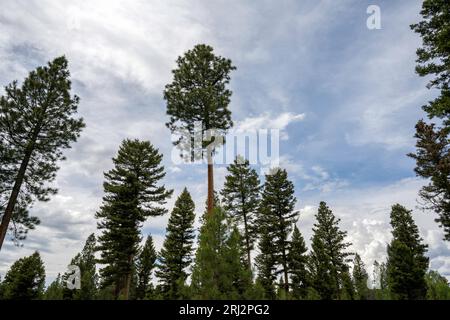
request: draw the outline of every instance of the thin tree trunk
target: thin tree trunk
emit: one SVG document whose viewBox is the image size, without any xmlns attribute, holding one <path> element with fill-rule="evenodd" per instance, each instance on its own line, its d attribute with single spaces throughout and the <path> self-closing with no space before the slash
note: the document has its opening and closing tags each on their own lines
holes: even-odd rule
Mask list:
<svg viewBox="0 0 450 320">
<path fill-rule="evenodd" d="M 28 148 L 26 152 L 23 160 L 20 166 L 11 194 L 0 225 L 0 250 L 1 250 L 8 228 L 11 219 L 13 215 L 14 210 L 20 190 L 21 186 L 23 182 L 28 164 L 32 153 L 32 149 Z"/>
<path fill-rule="evenodd" d="M 207 151 L 208 155 L 208 168 L 208 184 L 207 205 L 207 215 L 211 215 L 212 212 L 214 207 L 214 184 L 213 171 L 212 152 L 209 150 Z"/>
<path fill-rule="evenodd" d="M 289 292 L 289 280 L 287 266 L 287 257 L 285 248 L 283 246 L 283 256 L 284 280 L 284 285 L 286 296 L 287 299 Z"/>
<path fill-rule="evenodd" d="M 247 222 L 247 216 L 245 212 L 244 215 L 244 221 L 245 235 L 247 254 L 248 268 L 249 266 L 250 271 L 252 270 L 251 263 L 251 257 L 249 235 L 248 227 Z"/>
<path fill-rule="evenodd" d="M 16 178 L 14 184 L 7 206 L 0 225 L 0 250 L 1 250 L 8 228 L 11 219 L 13 215 L 14 210 L 20 191 L 31 156 L 34 149 L 37 138 L 40 132 L 43 121 L 41 116 L 37 124 L 33 129 L 31 138 L 26 148 L 24 153 L 24 157 L 21 164 Z M 47 101 L 42 111 L 42 115 L 45 115 L 49 102 Z"/>
<path fill-rule="evenodd" d="M 129 298 L 129 289 L 130 291 L 131 278 L 130 274 L 127 274 L 125 278 L 125 282 L 124 291 L 124 300 L 128 300 Z"/>
<path fill-rule="evenodd" d="M 120 284 L 121 280 L 120 282 L 116 282 L 113 290 L 113 293 L 115 300 L 118 300 L 120 295 Z"/>
</svg>

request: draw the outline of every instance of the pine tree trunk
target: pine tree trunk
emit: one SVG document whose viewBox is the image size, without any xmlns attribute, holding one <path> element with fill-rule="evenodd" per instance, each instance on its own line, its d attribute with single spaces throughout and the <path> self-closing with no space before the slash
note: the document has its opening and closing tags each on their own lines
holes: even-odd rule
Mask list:
<svg viewBox="0 0 450 320">
<path fill-rule="evenodd" d="M 250 247 L 249 234 L 247 220 L 247 216 L 245 212 L 244 213 L 244 219 L 245 237 L 246 242 L 247 256 L 248 267 L 251 271 L 251 256 Z"/>
<path fill-rule="evenodd" d="M 214 186 L 213 171 L 212 152 L 209 150 L 207 151 L 208 155 L 208 174 L 208 182 L 207 209 L 207 214 L 209 215 L 211 214 L 214 207 Z"/>
<path fill-rule="evenodd" d="M 120 296 L 120 282 L 116 282 L 114 288 L 113 293 L 115 300 L 118 300 Z"/>
<path fill-rule="evenodd" d="M 124 300 L 128 300 L 129 298 L 129 293 L 131 281 L 131 275 L 129 274 L 127 274 L 125 278 L 125 283 L 123 292 L 124 294 L 123 298 Z"/>
<path fill-rule="evenodd" d="M 130 272 L 126 274 L 124 288 L 124 300 L 129 300 L 129 293 L 130 291 L 132 274 L 133 274 L 132 270 L 130 270 Z M 128 261 L 130 265 L 131 266 L 133 262 L 133 257 L 129 257 L 129 261 Z"/>
<path fill-rule="evenodd" d="M 33 129 L 31 138 L 25 149 L 24 156 L 21 164 L 16 178 L 14 184 L 7 206 L 0 225 L 0 250 L 1 250 L 8 228 L 11 219 L 13 215 L 14 210 L 20 191 L 31 156 L 34 149 L 37 138 L 40 132 L 43 121 L 43 115 L 45 115 L 49 101 L 47 101 L 42 111 L 42 115 L 37 122 L 36 126 Z"/>
<path fill-rule="evenodd" d="M 289 292 L 289 281 L 287 265 L 287 259 L 286 250 L 284 244 L 283 245 L 283 254 L 282 252 L 283 260 L 284 284 L 284 285 L 286 296 L 287 299 Z"/>
<path fill-rule="evenodd" d="M 11 194 L 0 225 L 0 250 L 1 250 L 8 228 L 11 219 L 13 215 L 14 210 L 20 190 L 22 184 L 25 176 L 26 171 L 32 152 L 32 148 L 27 148 L 24 158 L 20 166 Z"/>
</svg>

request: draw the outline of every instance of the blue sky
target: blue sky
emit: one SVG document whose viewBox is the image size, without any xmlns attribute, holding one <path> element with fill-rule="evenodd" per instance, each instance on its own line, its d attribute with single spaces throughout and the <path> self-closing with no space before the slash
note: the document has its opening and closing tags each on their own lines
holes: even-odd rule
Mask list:
<svg viewBox="0 0 450 320">
<path fill-rule="evenodd" d="M 230 84 L 233 91 L 231 107 L 237 128 L 279 128 L 283 134 L 280 143 L 280 165 L 286 168 L 295 184 L 300 213 L 299 227 L 306 239 L 310 239 L 315 210 L 320 200 L 325 200 L 342 220 L 340 225 L 347 231 L 354 251 L 359 252 L 368 266 L 385 258 L 385 245 L 390 240 L 389 207 L 398 202 L 412 209 L 424 239 L 430 246 L 431 267 L 450 277 L 450 248 L 442 239 L 442 232 L 433 221 L 434 215 L 417 209 L 417 192 L 424 182 L 414 176 L 414 162 L 405 155 L 414 150 L 414 124 L 425 115 L 419 108 L 436 94 L 425 87 L 427 81 L 414 73 L 415 50 L 420 44 L 420 38 L 409 29 L 409 25 L 419 20 L 421 1 L 263 1 L 81 1 L 73 2 L 0 0 L 2 8 L 0 15 L 0 83 L 2 87 L 15 79 L 22 80 L 28 71 L 64 53 L 69 59 L 74 91 L 81 99 L 79 111 L 88 124 L 79 141 L 69 152 L 55 182 L 60 191 L 49 203 L 37 204 L 32 211 L 42 219 L 42 226 L 31 232 L 22 249 L 6 244 L 0 255 L 0 275 L 4 273 L 13 261 L 37 249 L 42 252 L 49 279 L 64 271 L 72 256 L 80 250 L 87 235 L 96 230 L 94 214 L 101 203 L 103 172 L 111 168 L 111 161 L 122 139 L 126 137 L 148 139 L 162 151 L 168 174 L 164 182 L 178 194 L 186 184 L 194 196 L 199 214 L 203 210 L 206 191 L 206 166 L 175 166 L 171 161 L 170 131 L 163 125 L 167 120 L 162 92 L 165 84 L 170 81 L 176 58 L 197 43 L 207 43 L 215 48 L 216 53 L 231 59 L 236 67 Z M 143 233 L 153 233 L 157 247 L 162 244 L 167 216 L 148 220 Z M 367 8 L 372 3 L 381 8 L 381 30 L 369 30 L 366 26 Z M 216 166 L 216 187 L 221 187 L 226 170 L 224 166 Z"/>
</svg>

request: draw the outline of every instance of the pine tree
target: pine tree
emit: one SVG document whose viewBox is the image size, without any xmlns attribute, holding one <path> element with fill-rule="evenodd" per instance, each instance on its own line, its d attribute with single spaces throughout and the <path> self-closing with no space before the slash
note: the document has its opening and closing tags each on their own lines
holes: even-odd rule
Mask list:
<svg viewBox="0 0 450 320">
<path fill-rule="evenodd" d="M 219 142 L 208 135 L 208 130 L 215 130 L 217 135 L 224 136 L 226 132 L 233 124 L 231 120 L 231 113 L 228 107 L 232 93 L 227 87 L 230 80 L 230 72 L 235 69 L 230 60 L 219 56 L 214 55 L 212 47 L 200 43 L 177 59 L 177 67 L 173 72 L 173 81 L 164 88 L 164 98 L 167 102 L 167 114 L 171 117 L 167 125 L 173 133 L 184 133 L 175 144 L 183 150 L 187 144 L 190 157 L 190 161 L 194 161 L 195 155 L 206 149 L 208 168 L 208 214 L 214 208 L 213 166 L 213 156 L 214 148 L 210 142 Z M 203 140 L 201 146 L 191 145 L 191 138 L 196 134 L 194 130 L 196 121 L 202 123 L 201 135 Z"/>
<path fill-rule="evenodd" d="M 425 299 L 427 290 L 425 279 L 425 275 L 428 268 L 429 260 L 425 255 L 427 249 L 427 245 L 422 244 L 423 241 L 419 234 L 419 230 L 414 221 L 411 212 L 401 205 L 397 204 L 392 206 L 391 215 L 391 222 L 393 239 L 388 247 L 387 275 L 390 292 L 393 299 L 406 299 L 410 300 Z"/>
<path fill-rule="evenodd" d="M 45 278 L 45 272 L 44 265 L 41 259 L 40 255 L 37 251 L 30 256 L 19 259 L 14 263 L 6 274 L 3 282 L 2 283 L 2 299 L 9 300 L 33 300 L 42 298 L 44 292 Z"/>
<path fill-rule="evenodd" d="M 416 145 L 417 151 L 408 155 L 416 160 L 415 172 L 419 176 L 428 180 L 428 184 L 422 188 L 419 194 L 424 202 L 424 207 L 435 211 L 438 215 L 436 221 L 444 230 L 445 240 L 450 241 L 450 182 L 448 178 L 450 171 L 449 135 L 450 131 L 450 45 L 450 35 L 448 31 L 450 18 L 450 2 L 441 0 L 424 0 L 421 13 L 423 20 L 416 24 L 411 25 L 412 29 L 422 37 L 423 46 L 417 50 L 417 62 L 416 71 L 421 77 L 431 75 L 435 76 L 426 87 L 440 90 L 440 95 L 422 108 L 430 119 L 437 118 L 442 122 L 442 126 L 438 127 L 433 123 L 429 124 L 422 120 L 417 123 L 415 137 L 417 141 Z"/>
<path fill-rule="evenodd" d="M 89 235 L 81 252 L 79 253 L 71 260 L 70 265 L 79 266 L 81 276 L 80 281 L 81 285 L 80 289 L 70 289 L 64 286 L 63 295 L 65 300 L 93 300 L 97 294 L 98 280 L 98 275 L 96 269 L 96 260 L 95 256 L 96 244 L 96 239 L 94 234 Z M 62 276 L 62 282 L 65 284 L 69 276 L 73 273 L 67 273 Z"/>
<path fill-rule="evenodd" d="M 444 276 L 440 275 L 437 271 L 430 270 L 427 274 L 425 279 L 427 284 L 427 300 L 450 300 L 450 288 L 448 280 Z"/>
<path fill-rule="evenodd" d="M 193 224 L 195 219 L 195 205 L 189 192 L 185 188 L 176 201 L 175 206 L 171 214 L 166 231 L 166 237 L 159 258 L 158 268 L 156 275 L 160 280 L 162 292 L 165 298 L 170 299 L 178 299 L 182 297 L 180 290 L 184 288 L 186 280 L 188 276 L 187 269 L 190 265 L 192 261 L 193 241 L 195 237 Z"/>
<path fill-rule="evenodd" d="M 224 208 L 228 213 L 232 219 L 243 231 L 243 235 L 245 242 L 245 247 L 247 255 L 247 264 L 251 267 L 251 254 L 257 235 L 256 217 L 260 199 L 260 182 L 257 174 L 255 170 L 250 168 L 249 161 L 245 160 L 241 157 L 237 157 L 232 165 L 231 163 L 227 169 L 229 173 L 225 178 L 224 186 L 221 193 L 223 197 Z"/>
<path fill-rule="evenodd" d="M 40 220 L 36 217 L 30 216 L 28 209 L 32 205 L 33 199 L 29 193 L 22 189 L 17 198 L 13 213 L 11 217 L 11 223 L 9 224 L 8 231 L 14 244 L 19 245 L 21 241 L 26 239 L 28 231 L 33 229 L 40 224 Z M 14 155 L 14 148 L 9 148 L 4 141 L 0 137 L 0 217 L 2 216 L 6 205 L 10 196 L 14 183 L 17 160 Z"/>
<path fill-rule="evenodd" d="M 365 266 L 359 255 L 360 254 L 355 254 L 355 255 L 353 263 L 353 278 L 356 296 L 356 299 L 361 300 L 367 300 L 368 296 L 368 290 L 369 290 L 367 285 L 368 279 L 368 275 L 366 269 L 365 271 Z"/>
<path fill-rule="evenodd" d="M 212 215 L 208 215 L 200 231 L 198 247 L 193 268 L 191 288 L 194 299 L 242 299 L 246 297 L 250 290 L 251 275 L 246 265 L 242 260 L 244 251 L 240 249 L 242 241 L 237 229 L 230 230 L 230 228 L 225 211 L 221 208 L 216 207 Z"/>
<path fill-rule="evenodd" d="M 427 87 L 441 89 L 441 95 L 422 108 L 428 113 L 430 118 L 435 117 L 443 118 L 447 120 L 450 114 L 450 48 L 448 44 L 450 43 L 450 34 L 448 30 L 450 18 L 450 2 L 441 0 L 424 0 L 421 12 L 423 20 L 416 24 L 411 25 L 411 29 L 417 33 L 422 37 L 423 44 L 421 48 L 417 49 L 417 62 L 416 71 L 421 77 L 432 75 L 436 76 L 430 82 Z"/>
<path fill-rule="evenodd" d="M 123 141 L 119 149 L 117 157 L 113 158 L 114 168 L 106 173 L 104 187 L 105 193 L 102 206 L 95 216 L 99 219 L 98 228 L 104 232 L 98 238 L 99 245 L 97 249 L 102 252 L 98 263 L 105 265 L 100 271 L 103 287 L 115 284 L 115 297 L 128 299 L 135 259 L 138 252 L 141 239 L 140 230 L 145 220 L 151 216 L 159 216 L 164 214 L 168 211 L 161 206 L 165 203 L 166 199 L 171 196 L 173 190 L 168 190 L 162 185 L 158 185 L 159 181 L 165 176 L 164 168 L 161 164 L 162 156 L 148 141 L 128 140 Z"/>
<path fill-rule="evenodd" d="M 0 98 L 0 164 L 1 200 L 6 200 L 6 205 L 0 208 L 3 212 L 0 227 L 0 250 L 12 219 L 22 224 L 22 228 L 28 229 L 36 224 L 36 218 L 29 217 L 26 208 L 35 199 L 42 201 L 48 200 L 50 195 L 55 194 L 57 190 L 46 186 L 46 183 L 53 181 L 58 169 L 57 161 L 64 160 L 62 150 L 70 147 L 70 143 L 76 141 L 84 125 L 83 120 L 74 118 L 77 111 L 79 100 L 77 96 L 70 96 L 71 86 L 69 69 L 66 57 L 59 57 L 48 63 L 48 66 L 40 67 L 30 73 L 21 86 L 15 81 L 5 87 L 5 95 Z M 26 235 L 24 231 L 20 234 L 21 238 Z M 16 209 L 17 202 L 20 206 Z"/>
<path fill-rule="evenodd" d="M 60 274 L 58 274 L 56 279 L 51 283 L 45 291 L 43 298 L 45 300 L 63 300 L 64 283 L 63 282 Z"/>
<path fill-rule="evenodd" d="M 152 236 L 148 234 L 145 244 L 142 249 L 138 257 L 136 264 L 137 283 L 136 292 L 136 298 L 140 300 L 144 299 L 146 295 L 151 289 L 151 283 L 150 283 L 152 272 L 155 266 L 155 262 L 157 257 L 153 242 Z"/>
<path fill-rule="evenodd" d="M 228 299 L 249 299 L 253 293 L 252 273 L 247 263 L 246 251 L 243 248 L 242 243 L 243 245 L 242 237 L 237 228 L 233 228 L 227 241 L 224 253 L 224 261 L 226 265 L 225 272 L 228 274 L 224 275 L 230 280 L 226 282 L 230 285 L 228 289 L 224 288 L 225 292 L 230 292 Z"/>
<path fill-rule="evenodd" d="M 272 244 L 274 248 L 274 254 L 277 262 L 281 268 L 276 272 L 282 273 L 286 296 L 289 296 L 289 252 L 290 242 L 288 238 L 292 230 L 293 225 L 297 218 L 298 212 L 293 210 L 297 199 L 294 196 L 294 187 L 292 182 L 288 180 L 287 171 L 279 168 L 274 170 L 267 175 L 263 190 L 261 204 L 259 209 L 261 217 L 259 223 L 260 227 L 266 228 L 269 238 L 272 239 Z"/>
<path fill-rule="evenodd" d="M 347 269 L 342 272 L 341 279 L 341 290 L 340 299 L 343 300 L 354 300 L 355 298 L 355 289 L 354 285 L 353 280 L 348 269 Z"/>
<path fill-rule="evenodd" d="M 289 251 L 289 266 L 290 272 L 292 293 L 291 294 L 294 299 L 305 299 L 307 295 L 307 290 L 309 285 L 308 281 L 307 262 L 308 258 L 306 254 L 307 250 L 305 242 L 299 230 L 295 224 L 292 236 L 291 243 Z"/>
<path fill-rule="evenodd" d="M 339 225 L 340 219 L 336 218 L 332 211 L 328 207 L 325 202 L 320 202 L 319 208 L 316 217 L 317 222 L 314 224 L 312 242 L 312 250 L 310 256 L 310 270 L 312 277 L 312 285 L 319 294 L 322 299 L 339 299 L 343 285 L 343 277 L 348 270 L 347 259 L 350 254 L 345 250 L 352 244 L 345 242 L 346 232 L 340 230 Z"/>
<path fill-rule="evenodd" d="M 263 288 L 264 294 L 264 298 L 267 299 L 272 300 L 276 299 L 276 285 L 275 287 L 277 263 L 273 245 L 272 244 L 272 240 L 268 231 L 268 226 L 262 226 L 259 230 L 260 234 L 260 238 L 258 246 L 259 249 L 259 253 L 256 258 L 255 261 L 258 272 L 256 283 Z"/>
</svg>

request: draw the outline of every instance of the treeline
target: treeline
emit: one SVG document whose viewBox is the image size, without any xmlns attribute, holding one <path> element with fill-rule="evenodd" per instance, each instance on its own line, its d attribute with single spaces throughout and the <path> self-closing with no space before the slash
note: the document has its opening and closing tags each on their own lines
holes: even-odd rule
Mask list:
<svg viewBox="0 0 450 320">
<path fill-rule="evenodd" d="M 15 262 L 5 276 L 0 287 L 0 296 L 4 299 L 330 299 L 448 299 L 448 282 L 435 271 L 428 271 L 427 249 L 409 210 L 398 204 L 391 207 L 391 222 L 393 239 L 387 248 L 387 261 L 375 265 L 375 286 L 369 288 L 367 271 L 359 255 L 352 252 L 350 243 L 346 242 L 346 232 L 340 229 L 339 220 L 324 201 L 319 204 L 309 251 L 298 227 L 302 225 L 295 207 L 294 186 L 283 168 L 274 168 L 262 182 L 246 160 L 239 157 L 230 165 L 223 190 L 214 193 L 213 154 L 220 139 L 233 125 L 229 105 L 232 93 L 229 88 L 230 74 L 236 68 L 229 59 L 216 55 L 212 47 L 200 43 L 177 59 L 172 82 L 166 85 L 163 94 L 169 118 L 166 126 L 180 138 L 174 142 L 186 160 L 207 159 L 207 201 L 196 244 L 194 204 L 188 189 L 183 190 L 172 209 L 162 250 L 156 252 L 150 234 L 142 246 L 142 224 L 149 219 L 169 213 L 165 205 L 174 192 L 161 183 L 165 175 L 161 153 L 148 141 L 124 139 L 113 162 L 114 168 L 105 173 L 103 204 L 96 213 L 98 236 L 90 235 L 82 251 L 70 262 L 81 269 L 81 289 L 69 290 L 65 285 L 70 276 L 67 272 L 59 276 L 48 288 L 44 289 L 45 271 L 38 252 Z M 29 214 L 34 201 L 47 201 L 58 191 L 49 185 L 55 178 L 65 150 L 76 141 L 85 125 L 84 120 L 76 115 L 80 99 L 72 94 L 68 60 L 64 57 L 58 57 L 46 65 L 30 72 L 21 85 L 14 81 L 6 87 L 0 102 L 0 250 L 8 233 L 15 242 L 24 241 L 28 232 L 41 222 Z M 423 38 L 423 47 L 418 49 L 417 71 L 421 76 L 435 75 L 429 86 L 440 90 L 440 95 L 424 107 L 430 119 L 440 118 L 440 126 L 419 121 L 416 127 L 417 151 L 409 155 L 416 160 L 415 172 L 430 182 L 419 193 L 426 206 L 438 214 L 437 221 L 444 231 L 445 240 L 450 240 L 449 133 L 450 95 L 449 2 L 440 0 L 425 0 L 422 11 L 423 21 L 411 26 Z M 190 144 L 198 135 L 203 139 L 199 145 Z M 202 124 L 201 132 L 195 132 L 198 121 Z"/>
<path fill-rule="evenodd" d="M 309 251 L 300 230 L 301 220 L 295 206 L 294 188 L 285 170 L 277 169 L 267 174 L 262 185 L 255 170 L 241 157 L 229 166 L 224 187 L 216 196 L 213 214 L 204 213 L 195 249 L 195 206 L 189 191 L 185 188 L 178 197 L 170 214 L 164 243 L 160 251 L 156 252 L 151 235 L 147 235 L 145 243 L 141 246 L 141 228 L 144 216 L 158 216 L 166 211 L 160 206 L 172 192 L 158 183 L 164 175 L 160 154 L 148 141 L 124 140 L 114 161 L 114 168 L 106 173 L 104 204 L 97 213 L 98 225 L 101 234 L 97 239 L 93 234 L 89 236 L 82 251 L 71 260 L 69 264 L 79 266 L 81 273 L 81 289 L 68 289 L 66 282 L 72 273 L 67 272 L 60 275 L 45 289 L 45 275 L 44 266 L 38 252 L 14 262 L 0 285 L 1 299 L 340 299 L 344 300 L 389 299 L 450 299 L 450 288 L 447 280 L 435 271 L 428 271 L 428 259 L 425 255 L 426 249 L 410 211 L 396 203 L 391 211 L 392 240 L 387 248 L 387 261 L 381 264 L 375 261 L 373 283 L 369 286 L 369 276 L 361 257 L 352 251 L 346 239 L 346 232 L 340 229 L 339 220 L 324 201 L 319 204 Z"/>
</svg>

